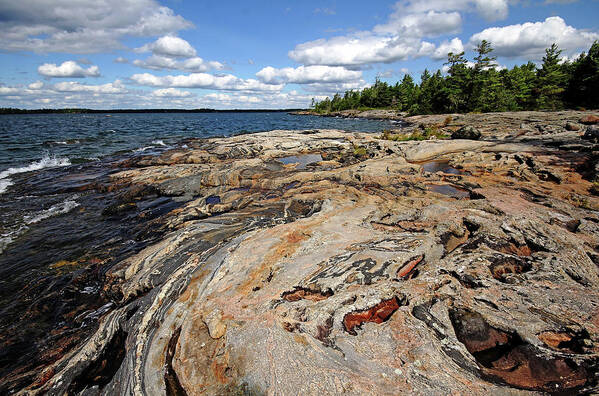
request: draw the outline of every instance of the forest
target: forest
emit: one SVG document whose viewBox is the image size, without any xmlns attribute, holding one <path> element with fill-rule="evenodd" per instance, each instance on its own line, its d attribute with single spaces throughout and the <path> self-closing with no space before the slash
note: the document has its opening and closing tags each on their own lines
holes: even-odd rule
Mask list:
<svg viewBox="0 0 599 396">
<path fill-rule="evenodd" d="M 311 108 L 318 113 L 326 113 L 350 109 L 386 108 L 394 109 L 414 115 L 419 114 L 430 114 L 535 110 L 586 109 L 599 108 L 599 42 L 594 42 L 588 51 L 572 61 L 562 60 L 561 51 L 556 44 L 545 50 L 545 54 L 539 67 L 532 62 L 510 68 L 498 68 L 491 43 L 484 40 L 477 45 L 472 63 L 464 57 L 465 53 L 449 53 L 444 74 L 440 69 L 433 73 L 425 69 L 420 78 L 420 84 L 415 83 L 414 79 L 407 73 L 402 80 L 394 85 L 381 81 L 378 77 L 373 85 L 362 90 L 354 90 L 346 91 L 343 96 L 338 93 L 319 102 L 313 99 Z"/>
</svg>

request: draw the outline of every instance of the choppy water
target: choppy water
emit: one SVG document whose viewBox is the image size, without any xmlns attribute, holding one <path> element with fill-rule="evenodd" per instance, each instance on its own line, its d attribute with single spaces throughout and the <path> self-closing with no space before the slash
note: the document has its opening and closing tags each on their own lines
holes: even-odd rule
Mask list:
<svg viewBox="0 0 599 396">
<path fill-rule="evenodd" d="M 97 160 L 108 155 L 139 150 L 140 152 L 172 146 L 184 138 L 226 136 L 234 134 L 282 129 L 318 129 L 331 128 L 352 131 L 377 132 L 390 127 L 390 121 L 383 121 L 306 116 L 296 116 L 281 112 L 265 113 L 183 113 L 101 114 L 56 114 L 4 115 L 0 116 L 0 181 L 0 191 L 7 187 L 9 176 L 20 171 L 34 170 L 45 166 L 64 165 L 68 161 L 73 164 Z"/>
</svg>

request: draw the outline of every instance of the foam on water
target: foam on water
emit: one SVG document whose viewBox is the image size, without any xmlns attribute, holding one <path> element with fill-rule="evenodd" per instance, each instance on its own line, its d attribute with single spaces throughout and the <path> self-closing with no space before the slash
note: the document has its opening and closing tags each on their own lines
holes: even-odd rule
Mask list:
<svg viewBox="0 0 599 396">
<path fill-rule="evenodd" d="M 10 175 L 34 171 L 46 168 L 50 168 L 66 166 L 71 165 L 70 159 L 66 158 L 62 158 L 46 154 L 43 158 L 38 161 L 33 162 L 26 166 L 20 167 L 12 167 L 0 172 L 0 193 L 5 192 L 8 187 L 14 183 L 8 178 Z"/>
<path fill-rule="evenodd" d="M 37 213 L 33 215 L 28 215 L 24 216 L 25 223 L 29 225 L 37 223 L 41 221 L 50 217 L 70 212 L 73 209 L 80 205 L 73 199 L 70 200 L 66 200 L 60 203 L 54 205 L 47 209 Z"/>
<path fill-rule="evenodd" d="M 74 200 L 79 196 L 75 195 L 75 196 L 62 202 L 56 204 L 47 209 L 29 215 L 25 215 L 20 223 L 0 234 L 0 254 L 16 239 L 30 229 L 33 225 L 51 217 L 67 213 L 80 205 Z"/>
<path fill-rule="evenodd" d="M 167 146 L 164 142 L 163 140 L 154 140 L 153 139 L 152 144 L 163 146 Z"/>
<path fill-rule="evenodd" d="M 13 185 L 12 181 L 9 179 L 0 179 L 0 194 L 4 193 L 9 186 Z"/>
</svg>

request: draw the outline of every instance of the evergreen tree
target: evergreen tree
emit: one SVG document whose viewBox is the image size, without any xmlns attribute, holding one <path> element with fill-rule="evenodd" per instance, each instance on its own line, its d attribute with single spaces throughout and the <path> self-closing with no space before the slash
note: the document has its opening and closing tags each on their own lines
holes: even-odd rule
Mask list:
<svg viewBox="0 0 599 396">
<path fill-rule="evenodd" d="M 550 48 L 546 49 L 541 69 L 538 70 L 537 77 L 537 84 L 536 91 L 538 94 L 538 108 L 545 109 L 555 110 L 563 107 L 562 99 L 562 95 L 565 90 L 566 76 L 564 68 L 560 63 L 560 56 L 562 51 L 558 49 L 558 46 L 554 43 Z"/>
<path fill-rule="evenodd" d="M 493 49 L 488 41 L 482 40 L 476 47 L 477 56 L 474 57 L 475 63 L 472 71 L 472 75 L 471 79 L 472 83 L 472 87 L 468 103 L 469 111 L 484 111 L 488 106 L 487 102 L 490 101 L 484 96 L 494 89 L 488 86 L 491 85 L 496 86 L 496 81 L 492 80 L 494 76 L 491 71 L 494 68 L 496 57 L 489 56 Z"/>
<path fill-rule="evenodd" d="M 573 107 L 580 106 L 587 108 L 599 108 L 599 42 L 595 41 L 589 50 L 588 54 L 583 54 L 572 64 L 569 75 L 570 75 L 565 94 L 565 98 L 568 104 Z"/>
<path fill-rule="evenodd" d="M 448 71 L 449 76 L 446 81 L 445 88 L 445 95 L 448 99 L 447 108 L 448 112 L 463 112 L 468 110 L 467 105 L 469 94 L 471 88 L 470 81 L 470 70 L 467 66 L 467 61 L 464 57 L 464 52 L 456 54 L 450 52 L 448 55 L 448 61 L 444 64 L 449 66 Z"/>
</svg>

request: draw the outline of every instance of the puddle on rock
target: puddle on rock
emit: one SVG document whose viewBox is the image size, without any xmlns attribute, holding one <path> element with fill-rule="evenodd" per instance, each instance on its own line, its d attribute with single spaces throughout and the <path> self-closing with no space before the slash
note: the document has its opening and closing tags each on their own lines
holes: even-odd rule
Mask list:
<svg viewBox="0 0 599 396">
<path fill-rule="evenodd" d="M 468 191 L 452 186 L 452 185 L 445 184 L 443 185 L 429 185 L 428 188 L 431 191 L 444 195 L 459 199 L 469 198 L 470 194 Z"/>
<path fill-rule="evenodd" d="M 295 169 L 305 169 L 307 165 L 312 163 L 319 162 L 323 160 L 321 154 L 303 154 L 301 155 L 291 156 L 279 158 L 276 160 L 286 165 L 289 164 L 297 164 Z"/>
<path fill-rule="evenodd" d="M 465 175 L 469 173 L 453 167 L 449 165 L 449 160 L 433 160 L 435 161 L 430 161 L 422 163 L 421 164 L 423 171 L 431 173 L 442 172 L 448 174 L 461 175 Z"/>
</svg>

